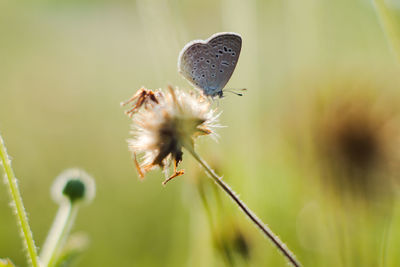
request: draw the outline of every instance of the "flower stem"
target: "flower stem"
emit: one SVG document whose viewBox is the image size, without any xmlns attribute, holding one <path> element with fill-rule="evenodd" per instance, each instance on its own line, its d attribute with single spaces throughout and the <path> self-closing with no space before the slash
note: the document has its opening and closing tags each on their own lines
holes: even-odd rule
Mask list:
<svg viewBox="0 0 400 267">
<path fill-rule="evenodd" d="M 0 157 L 1 161 L 5 174 L 5 180 L 8 187 L 9 191 L 12 201 L 12 207 L 17 217 L 19 224 L 20 230 L 23 236 L 25 245 L 27 250 L 28 258 L 30 262 L 33 267 L 39 267 L 40 265 L 38 256 L 32 233 L 28 221 L 27 214 L 26 214 L 22 199 L 14 172 L 11 166 L 11 161 L 7 153 L 5 145 L 1 135 L 0 136 Z"/>
<path fill-rule="evenodd" d="M 283 254 L 292 265 L 296 267 L 301 266 L 301 265 L 296 259 L 294 255 L 278 237 L 273 233 L 271 229 L 258 218 L 239 198 L 236 194 L 214 171 L 209 166 L 195 151 L 191 145 L 184 146 L 200 164 L 210 176 L 218 186 L 220 186 L 239 207 L 248 217 L 263 233 Z"/>
<path fill-rule="evenodd" d="M 391 235 L 392 221 L 392 215 L 390 212 L 390 214 L 386 216 L 384 225 L 383 230 L 381 243 L 380 254 L 380 266 L 382 267 L 387 266 L 387 256 L 389 243 L 389 239 Z"/>
<path fill-rule="evenodd" d="M 70 202 L 61 204 L 52 226 L 49 232 L 45 242 L 41 253 L 41 257 L 44 267 L 49 267 L 54 266 L 60 251 L 71 229 L 76 217 L 77 212 L 79 207 L 79 203 L 71 203 Z"/>
<path fill-rule="evenodd" d="M 385 4 L 384 0 L 374 0 L 374 3 L 377 14 L 385 34 L 390 46 L 398 61 L 400 64 L 400 32 L 396 24 L 395 18 Z"/>
</svg>

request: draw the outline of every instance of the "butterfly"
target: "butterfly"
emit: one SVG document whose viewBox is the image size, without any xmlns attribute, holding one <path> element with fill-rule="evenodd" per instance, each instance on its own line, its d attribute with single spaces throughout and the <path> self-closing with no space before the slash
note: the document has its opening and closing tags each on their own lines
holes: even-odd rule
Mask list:
<svg viewBox="0 0 400 267">
<path fill-rule="evenodd" d="M 178 57 L 178 72 L 196 88 L 201 90 L 206 96 L 214 97 L 218 96 L 223 97 L 223 89 L 232 75 L 237 63 L 241 51 L 242 39 L 239 34 L 231 32 L 223 32 L 219 33 L 216 33 L 206 40 L 194 40 L 185 45 Z"/>
</svg>

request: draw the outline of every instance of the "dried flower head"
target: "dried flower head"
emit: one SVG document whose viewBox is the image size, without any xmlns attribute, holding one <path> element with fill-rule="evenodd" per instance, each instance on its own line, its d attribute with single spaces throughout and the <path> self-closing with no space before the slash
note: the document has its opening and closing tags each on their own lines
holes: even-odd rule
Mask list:
<svg viewBox="0 0 400 267">
<path fill-rule="evenodd" d="M 129 150 L 133 153 L 137 169 L 140 177 L 143 178 L 146 172 L 158 166 L 166 171 L 172 159 L 174 162 L 174 173 L 165 180 L 164 184 L 174 178 L 183 174 L 183 170 L 178 171 L 177 166 L 182 160 L 182 147 L 193 149 L 194 141 L 198 136 L 207 135 L 214 135 L 213 127 L 218 126 L 216 123 L 219 114 L 215 114 L 215 110 L 211 109 L 209 100 L 203 96 L 193 92 L 189 93 L 177 89 L 175 90 L 169 86 L 167 91 L 158 90 L 154 91 L 143 88 L 138 91 L 132 98 L 121 104 L 124 105 L 131 103 L 134 107 L 126 112 L 132 118 L 132 132 L 133 138 L 128 140 Z M 141 156 L 138 163 L 137 155 Z"/>
</svg>

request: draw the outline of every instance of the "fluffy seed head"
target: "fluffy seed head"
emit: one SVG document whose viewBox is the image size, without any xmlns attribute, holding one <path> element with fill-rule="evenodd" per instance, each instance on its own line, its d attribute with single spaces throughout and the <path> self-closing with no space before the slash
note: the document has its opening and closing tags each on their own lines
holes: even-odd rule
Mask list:
<svg viewBox="0 0 400 267">
<path fill-rule="evenodd" d="M 163 91 L 159 90 L 153 91 L 142 88 L 129 100 L 125 104 L 135 101 L 133 108 L 127 112 L 132 118 L 132 138 L 128 140 L 128 146 L 130 151 L 134 154 L 136 166 L 140 177 L 143 178 L 145 173 L 157 166 L 165 170 L 172 160 L 174 161 L 174 172 L 164 183 L 175 177 L 183 174 L 183 171 L 177 171 L 178 164 L 182 161 L 182 147 L 193 147 L 195 139 L 199 136 L 206 135 L 215 135 L 212 128 L 217 126 L 217 116 L 215 110 L 211 109 L 209 100 L 203 96 L 193 92 L 189 93 L 169 87 L 167 91 Z M 139 163 L 136 159 L 136 155 L 140 155 Z"/>
</svg>

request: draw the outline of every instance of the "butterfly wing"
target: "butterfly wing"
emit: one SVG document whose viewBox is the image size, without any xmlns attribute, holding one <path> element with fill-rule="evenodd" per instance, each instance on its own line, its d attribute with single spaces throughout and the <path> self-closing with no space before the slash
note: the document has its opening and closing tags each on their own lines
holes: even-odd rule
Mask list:
<svg viewBox="0 0 400 267">
<path fill-rule="evenodd" d="M 232 75 L 237 63 L 240 54 L 242 41 L 241 37 L 237 34 L 233 33 L 219 33 L 214 35 L 205 41 L 192 41 L 185 46 L 181 52 L 178 61 L 178 70 L 191 84 L 203 91 L 205 95 L 215 97 L 213 96 L 222 95 L 222 90 L 229 80 Z"/>
<path fill-rule="evenodd" d="M 211 48 L 211 55 L 216 58 L 216 63 L 217 63 L 215 71 L 216 77 L 216 88 L 223 89 L 228 82 L 232 75 L 236 67 L 241 50 L 242 40 L 240 36 L 236 34 L 230 33 L 225 33 L 223 34 L 217 34 L 210 38 L 208 43 Z"/>
</svg>

